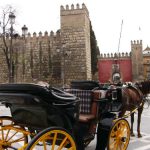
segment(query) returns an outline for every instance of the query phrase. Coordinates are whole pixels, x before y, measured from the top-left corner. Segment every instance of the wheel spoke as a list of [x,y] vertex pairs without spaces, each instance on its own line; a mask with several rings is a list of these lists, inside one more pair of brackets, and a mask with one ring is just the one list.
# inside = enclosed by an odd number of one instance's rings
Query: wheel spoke
[[117,135],[117,131],[114,131],[113,129],[111,136],[111,138],[115,138]]
[[114,149],[112,150],[118,150],[118,143],[117,141],[114,145]]
[[6,136],[4,140],[7,141],[8,136],[10,132],[10,129],[9,129],[6,134]]
[[17,133],[16,131],[11,137],[10,135],[10,137],[7,141],[11,140]]
[[112,146],[114,146],[116,142],[114,141],[111,143],[110,143],[109,147],[110,145],[110,149],[115,148]]
[[119,150],[122,150],[122,145],[120,140],[118,147],[119,145]]
[[63,146],[67,139],[67,137],[65,137],[61,143],[58,149],[59,150],[60,150],[64,147]]
[[[10,132],[10,129],[8,129],[6,136],[5,141],[9,141],[7,139]],[[12,126],[13,125],[13,121],[11,121],[10,125]]]
[[[29,150],[34,150],[40,148],[40,149],[47,150],[47,148],[53,150],[76,150],[76,146],[74,140],[70,134],[64,129],[60,127],[50,127],[48,128],[47,128],[38,133],[30,142],[27,146],[26,149]],[[39,145],[39,142],[41,142],[43,143]],[[43,145],[43,149],[42,147]]]
[[[1,136],[0,134],[1,138],[1,144],[0,149],[4,150],[2,149],[8,150],[6,149],[18,150],[21,146],[22,143],[20,145],[19,141],[20,142],[23,142],[23,144],[26,144],[27,142],[27,136],[24,131],[25,129],[17,125],[14,125],[14,123],[11,117],[7,116],[1,116],[0,119],[0,124]],[[19,144],[17,144],[18,142]]]
[[4,140],[4,134],[3,129],[1,130],[2,140]]
[[55,133],[53,140],[52,146],[52,150],[54,150],[55,145],[57,138],[57,133]]
[[46,146],[46,142],[44,140],[43,142],[44,150],[47,150]]
[[122,145],[123,149],[125,146],[125,142],[121,142],[123,146]]
[[12,143],[10,144],[15,143],[19,142],[24,141],[25,137],[21,137],[21,138],[14,140],[8,143]]
[[130,136],[130,128],[128,123],[125,119],[121,119],[117,121],[116,122],[112,128],[110,132],[109,140],[108,144],[109,143],[108,147],[109,147],[108,149],[112,150],[116,149],[114,150],[126,150],[127,147],[129,142]]

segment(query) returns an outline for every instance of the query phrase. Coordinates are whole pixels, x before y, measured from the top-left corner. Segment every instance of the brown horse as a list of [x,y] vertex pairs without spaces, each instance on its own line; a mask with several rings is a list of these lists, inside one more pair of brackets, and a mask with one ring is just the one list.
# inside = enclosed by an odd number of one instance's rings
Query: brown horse
[[137,129],[138,137],[142,137],[141,133],[140,132],[141,114],[142,116],[144,102],[144,98],[149,92],[150,94],[150,81],[143,81],[145,82],[140,82],[135,84],[135,86],[131,86],[123,87],[122,90],[122,104],[121,111],[119,115],[119,117],[125,116],[124,115],[126,111],[130,111],[131,113],[131,136],[134,136],[133,129],[134,118],[134,114],[133,109],[134,111],[137,107],[138,113]]

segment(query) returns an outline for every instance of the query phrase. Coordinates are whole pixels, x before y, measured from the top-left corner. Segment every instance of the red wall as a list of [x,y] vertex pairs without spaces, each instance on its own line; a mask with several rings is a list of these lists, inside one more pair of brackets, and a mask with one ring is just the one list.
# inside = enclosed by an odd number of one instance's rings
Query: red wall
[[[113,59],[102,59],[100,60],[99,60],[98,64],[99,80],[100,83],[105,83],[109,81],[110,80],[112,80],[112,64],[114,64],[115,63]],[[121,59],[116,62],[118,63],[120,67],[120,71],[121,77],[123,82],[127,82],[132,81],[132,65],[131,60],[130,58],[126,58],[126,59],[121,58]]]

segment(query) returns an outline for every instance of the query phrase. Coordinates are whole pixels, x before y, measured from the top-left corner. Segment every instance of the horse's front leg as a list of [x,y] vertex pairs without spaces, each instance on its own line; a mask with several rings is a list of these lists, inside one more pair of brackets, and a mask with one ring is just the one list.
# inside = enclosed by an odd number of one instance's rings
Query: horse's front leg
[[140,130],[141,117],[143,109],[143,107],[140,107],[138,110],[138,114],[137,127],[138,138],[142,137]]
[[134,117],[134,113],[132,113],[131,116],[131,127],[130,132],[131,130],[131,136],[135,136],[134,131],[133,133],[133,129]]

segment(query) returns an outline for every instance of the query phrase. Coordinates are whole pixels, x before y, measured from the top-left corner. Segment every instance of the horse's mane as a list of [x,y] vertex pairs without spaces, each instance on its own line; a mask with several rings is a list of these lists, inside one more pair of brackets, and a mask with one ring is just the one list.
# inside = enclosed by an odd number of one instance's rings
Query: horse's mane
[[[138,95],[141,96],[143,92],[141,91],[141,89],[139,89],[139,87],[133,85],[129,85],[126,88],[128,89],[131,89],[133,91],[136,92]],[[141,93],[142,92],[142,93]]]

